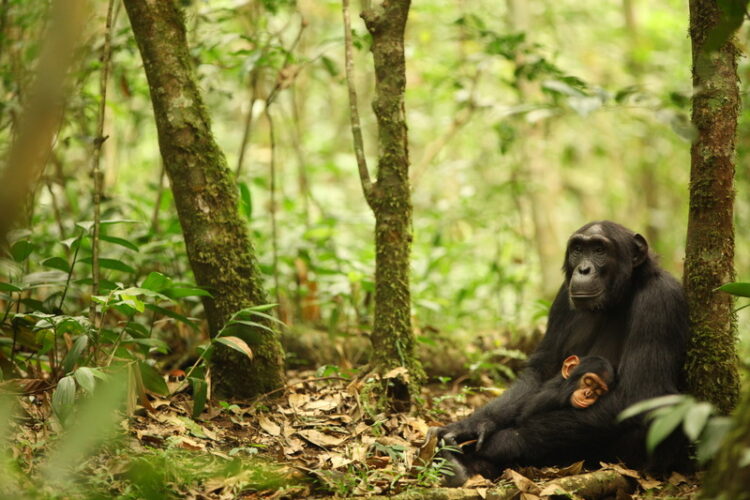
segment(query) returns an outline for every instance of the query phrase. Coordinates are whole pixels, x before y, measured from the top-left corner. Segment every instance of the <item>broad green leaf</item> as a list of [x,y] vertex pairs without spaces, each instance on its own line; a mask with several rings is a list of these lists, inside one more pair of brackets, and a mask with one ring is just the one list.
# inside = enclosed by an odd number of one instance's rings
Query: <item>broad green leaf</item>
[[737,296],[746,297],[750,297],[750,283],[746,282],[734,282],[732,283],[728,283],[718,288],[718,290]]
[[199,296],[200,297],[212,297],[212,295],[207,291],[203,289],[195,287],[173,287],[162,291],[164,294],[171,298],[176,299],[187,297]]
[[673,394],[645,400],[630,406],[619,414],[618,419],[620,422],[637,415],[663,406],[674,405],[681,403],[685,399],[684,395]]
[[87,393],[92,394],[95,388],[95,377],[93,372],[91,368],[87,367],[79,367],[74,373],[74,377],[79,386],[84,389]]
[[125,294],[125,293],[119,294],[122,303],[127,305],[139,312],[143,312],[145,308],[145,304],[134,295]]
[[67,260],[60,257],[52,257],[42,261],[42,265],[46,267],[51,267],[49,268],[57,269],[66,273],[70,273],[70,267]]
[[704,429],[713,410],[712,404],[705,402],[699,402],[692,405],[685,416],[683,426],[686,436],[692,441],[696,441]]
[[205,380],[197,378],[190,377],[189,380],[192,387],[193,397],[193,405],[192,418],[197,419],[205,408],[207,397],[207,384]]
[[253,358],[253,353],[252,351],[245,341],[240,338],[232,336],[224,336],[215,338],[214,342],[217,342],[225,345],[247,356],[251,361]]
[[197,330],[196,324],[189,318],[185,316],[168,309],[159,306],[154,304],[145,304],[146,309],[148,309],[181,322],[191,327],[192,329]]
[[5,292],[21,292],[23,289],[15,285],[9,283],[1,282],[0,283],[0,291]]
[[[135,274],[135,269],[127,264],[117,259],[105,258],[99,258],[99,266],[102,268],[110,269],[132,274]],[[92,264],[92,257],[87,257],[79,261],[87,264]]]
[[272,333],[276,333],[273,329],[263,324],[257,322],[244,320],[234,320],[226,324],[225,328],[222,328],[221,332],[230,331],[239,326],[248,326],[252,328],[259,328],[267,331]]
[[64,425],[72,412],[75,400],[76,383],[72,376],[67,376],[60,379],[52,396],[52,409],[59,422]]
[[713,457],[721,446],[732,424],[730,417],[715,417],[710,419],[699,439],[696,454],[699,464],[704,464]]
[[151,366],[144,361],[140,361],[138,362],[142,379],[146,389],[154,393],[164,396],[168,395],[169,391],[166,383],[162,376],[158,373],[156,369]]
[[21,262],[25,260],[31,253],[36,246],[27,240],[20,240],[12,244],[10,251],[12,258],[17,262]]
[[63,371],[64,373],[68,373],[75,365],[78,361],[88,345],[88,337],[85,335],[80,335],[74,342],[72,347],[65,357],[62,363]]
[[156,292],[160,292],[165,289],[171,287],[172,280],[167,276],[161,273],[157,272],[151,272],[146,278],[141,285],[141,288],[151,290]]
[[240,193],[240,212],[249,220],[251,220],[253,208],[251,192],[246,182],[240,182],[238,185]]
[[139,247],[135,244],[126,239],[113,236],[105,235],[100,235],[101,240],[121,246],[137,252],[139,251]]
[[652,453],[660,443],[666,439],[677,427],[682,422],[683,418],[690,407],[689,402],[686,401],[671,408],[662,415],[654,419],[648,431],[646,442],[646,446],[649,453]]

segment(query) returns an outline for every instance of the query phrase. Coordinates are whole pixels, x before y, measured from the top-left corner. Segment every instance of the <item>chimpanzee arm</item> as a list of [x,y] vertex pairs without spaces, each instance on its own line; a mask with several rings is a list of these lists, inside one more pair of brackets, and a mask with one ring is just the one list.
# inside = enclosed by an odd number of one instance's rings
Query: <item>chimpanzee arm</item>
[[501,395],[463,420],[435,429],[438,437],[453,445],[475,439],[477,440],[476,449],[480,449],[488,436],[497,430],[513,425],[531,396],[535,394],[544,382],[555,375],[560,368],[561,356],[559,341],[568,325],[569,312],[567,288],[563,285],[550,310],[547,332],[538,347],[529,359],[526,367],[515,382]]

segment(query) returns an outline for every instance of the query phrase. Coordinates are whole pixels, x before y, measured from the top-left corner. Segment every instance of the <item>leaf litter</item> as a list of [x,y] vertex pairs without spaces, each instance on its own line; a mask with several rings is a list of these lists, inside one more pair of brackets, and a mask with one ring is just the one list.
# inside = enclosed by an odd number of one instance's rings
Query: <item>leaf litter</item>
[[[168,398],[151,397],[147,409],[142,407],[121,424],[130,438],[127,457],[159,450],[180,450],[191,455],[208,456],[225,465],[238,464],[238,460],[261,457],[271,463],[273,472],[253,473],[253,467],[238,466],[228,474],[222,467],[214,474],[204,467],[205,477],[192,483],[174,487],[182,494],[196,498],[306,498],[331,496],[393,495],[414,488],[439,486],[439,475],[431,462],[437,446],[436,439],[426,440],[430,427],[459,419],[490,398],[491,394],[472,393],[446,394],[443,389],[428,388],[423,392],[424,404],[410,413],[379,414],[363,405],[360,395],[362,379],[347,380],[340,377],[315,377],[314,372],[291,372],[286,389],[279,397],[248,404],[237,402],[214,402],[196,419],[191,418],[192,402],[188,393],[178,393]],[[545,498],[581,498],[563,488],[558,481],[586,473],[582,461],[565,467],[508,469],[496,483],[478,476],[470,478],[464,486],[469,498],[484,497],[498,485],[515,486],[516,498],[531,500]],[[609,470],[629,479],[635,492],[618,494],[618,500],[660,497],[661,491],[672,497],[691,498],[697,493],[696,479],[674,474],[663,482],[618,464],[601,464],[601,470]],[[14,430],[25,437],[25,442],[44,442],[47,434],[43,426],[16,425]],[[122,457],[109,457],[109,462],[100,456],[91,460],[90,468],[99,464],[100,470],[131,470]],[[17,443],[12,447],[14,456],[26,455],[33,462],[33,452]],[[263,479],[272,475],[277,479],[276,487],[263,487]],[[40,412],[39,405],[22,404],[26,412]]]

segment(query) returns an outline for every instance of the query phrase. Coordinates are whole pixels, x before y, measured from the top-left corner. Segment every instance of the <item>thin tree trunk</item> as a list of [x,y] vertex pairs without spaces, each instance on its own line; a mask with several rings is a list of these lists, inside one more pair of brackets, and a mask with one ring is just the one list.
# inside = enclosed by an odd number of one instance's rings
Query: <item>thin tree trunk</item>
[[690,0],[690,35],[692,43],[693,83],[694,88],[692,122],[698,134],[691,150],[690,206],[686,250],[684,283],[690,308],[692,334],[686,366],[690,391],[698,397],[711,402],[727,414],[737,402],[739,384],[735,343],[735,318],[732,296],[714,289],[733,280],[734,236],[733,222],[735,141],[739,104],[737,69],[737,50],[732,37],[725,41],[717,51],[711,53],[705,48],[708,35],[721,19],[721,12],[715,0]]
[[[267,303],[254,253],[245,226],[239,218],[237,194],[228,169],[225,157],[212,136],[209,116],[198,89],[186,38],[183,14],[173,1],[123,0],[142,56],[151,94],[164,166],[170,180],[191,266],[197,283],[212,292],[212,298],[204,298],[204,305],[211,335],[217,334],[231,314],[245,307]],[[250,363],[243,354],[218,344],[211,363],[214,392],[221,396],[250,397],[281,387],[283,381],[283,357],[277,334],[255,328],[245,339],[253,350],[254,358]]]
[[375,234],[376,258],[375,283],[375,315],[372,335],[373,353],[372,362],[376,370],[391,377],[386,379],[386,393],[390,406],[397,410],[409,409],[410,397],[417,395],[424,372],[415,355],[415,339],[411,323],[411,305],[409,281],[410,252],[412,237],[408,144],[404,102],[405,83],[404,33],[411,0],[397,0],[385,1],[363,11],[361,15],[372,38],[372,51],[376,78],[373,108],[378,123],[379,149],[378,175],[375,184],[370,181],[364,156],[353,84],[351,62],[351,43],[348,16],[348,0],[344,1],[345,28],[347,39],[347,72],[350,88],[350,99],[355,146],[364,194],[374,213],[376,221]]

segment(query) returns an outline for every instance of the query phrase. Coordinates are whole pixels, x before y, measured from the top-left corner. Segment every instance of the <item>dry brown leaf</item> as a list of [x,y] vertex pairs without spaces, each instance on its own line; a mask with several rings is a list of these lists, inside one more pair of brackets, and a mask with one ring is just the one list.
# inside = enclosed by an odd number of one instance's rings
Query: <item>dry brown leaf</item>
[[266,415],[259,415],[258,422],[260,426],[264,431],[272,436],[279,436],[281,433],[281,427],[277,424],[269,419]]
[[568,498],[572,498],[572,495],[557,483],[553,482],[545,486],[545,488],[538,494],[542,497],[557,496],[564,496]]
[[329,411],[334,409],[339,406],[339,401],[331,399],[320,399],[322,400],[312,401],[307,403],[304,408],[307,410],[316,411]]
[[417,456],[419,465],[425,466],[431,462],[435,454],[437,446],[438,439],[438,435],[435,431],[434,433],[428,433],[427,439],[420,448]]
[[645,490],[661,487],[663,483],[659,481],[648,475],[643,478],[636,479],[640,486]]
[[304,449],[304,443],[300,439],[296,438],[291,438],[286,441],[286,446],[283,447],[283,451],[285,455],[289,456],[294,455],[303,451]]
[[336,447],[343,443],[348,438],[344,437],[338,437],[323,433],[313,429],[298,431],[297,434],[311,443],[323,448]]
[[509,480],[523,493],[538,495],[541,491],[538,485],[537,485],[532,481],[512,469],[506,469],[502,476],[505,479]]
[[179,436],[179,446],[182,448],[195,451],[204,450],[206,446],[202,443],[193,439],[183,436]]
[[632,469],[627,468],[620,464],[615,464],[600,462],[600,466],[604,469],[613,470],[624,476],[636,479],[640,479],[640,474],[636,471]]
[[307,394],[293,393],[288,396],[288,401],[291,407],[298,410],[304,406],[310,399],[310,396]]
[[683,475],[677,472],[673,472],[669,478],[668,479],[669,484],[674,485],[672,486],[677,486],[681,484],[687,484],[688,482],[687,478]]
[[407,368],[403,367],[404,366],[399,366],[388,371],[383,377],[385,379],[399,378],[408,383],[409,381],[409,374]]
[[493,482],[482,476],[483,475],[476,474],[468,479],[462,486],[462,488],[488,488],[494,486]]

